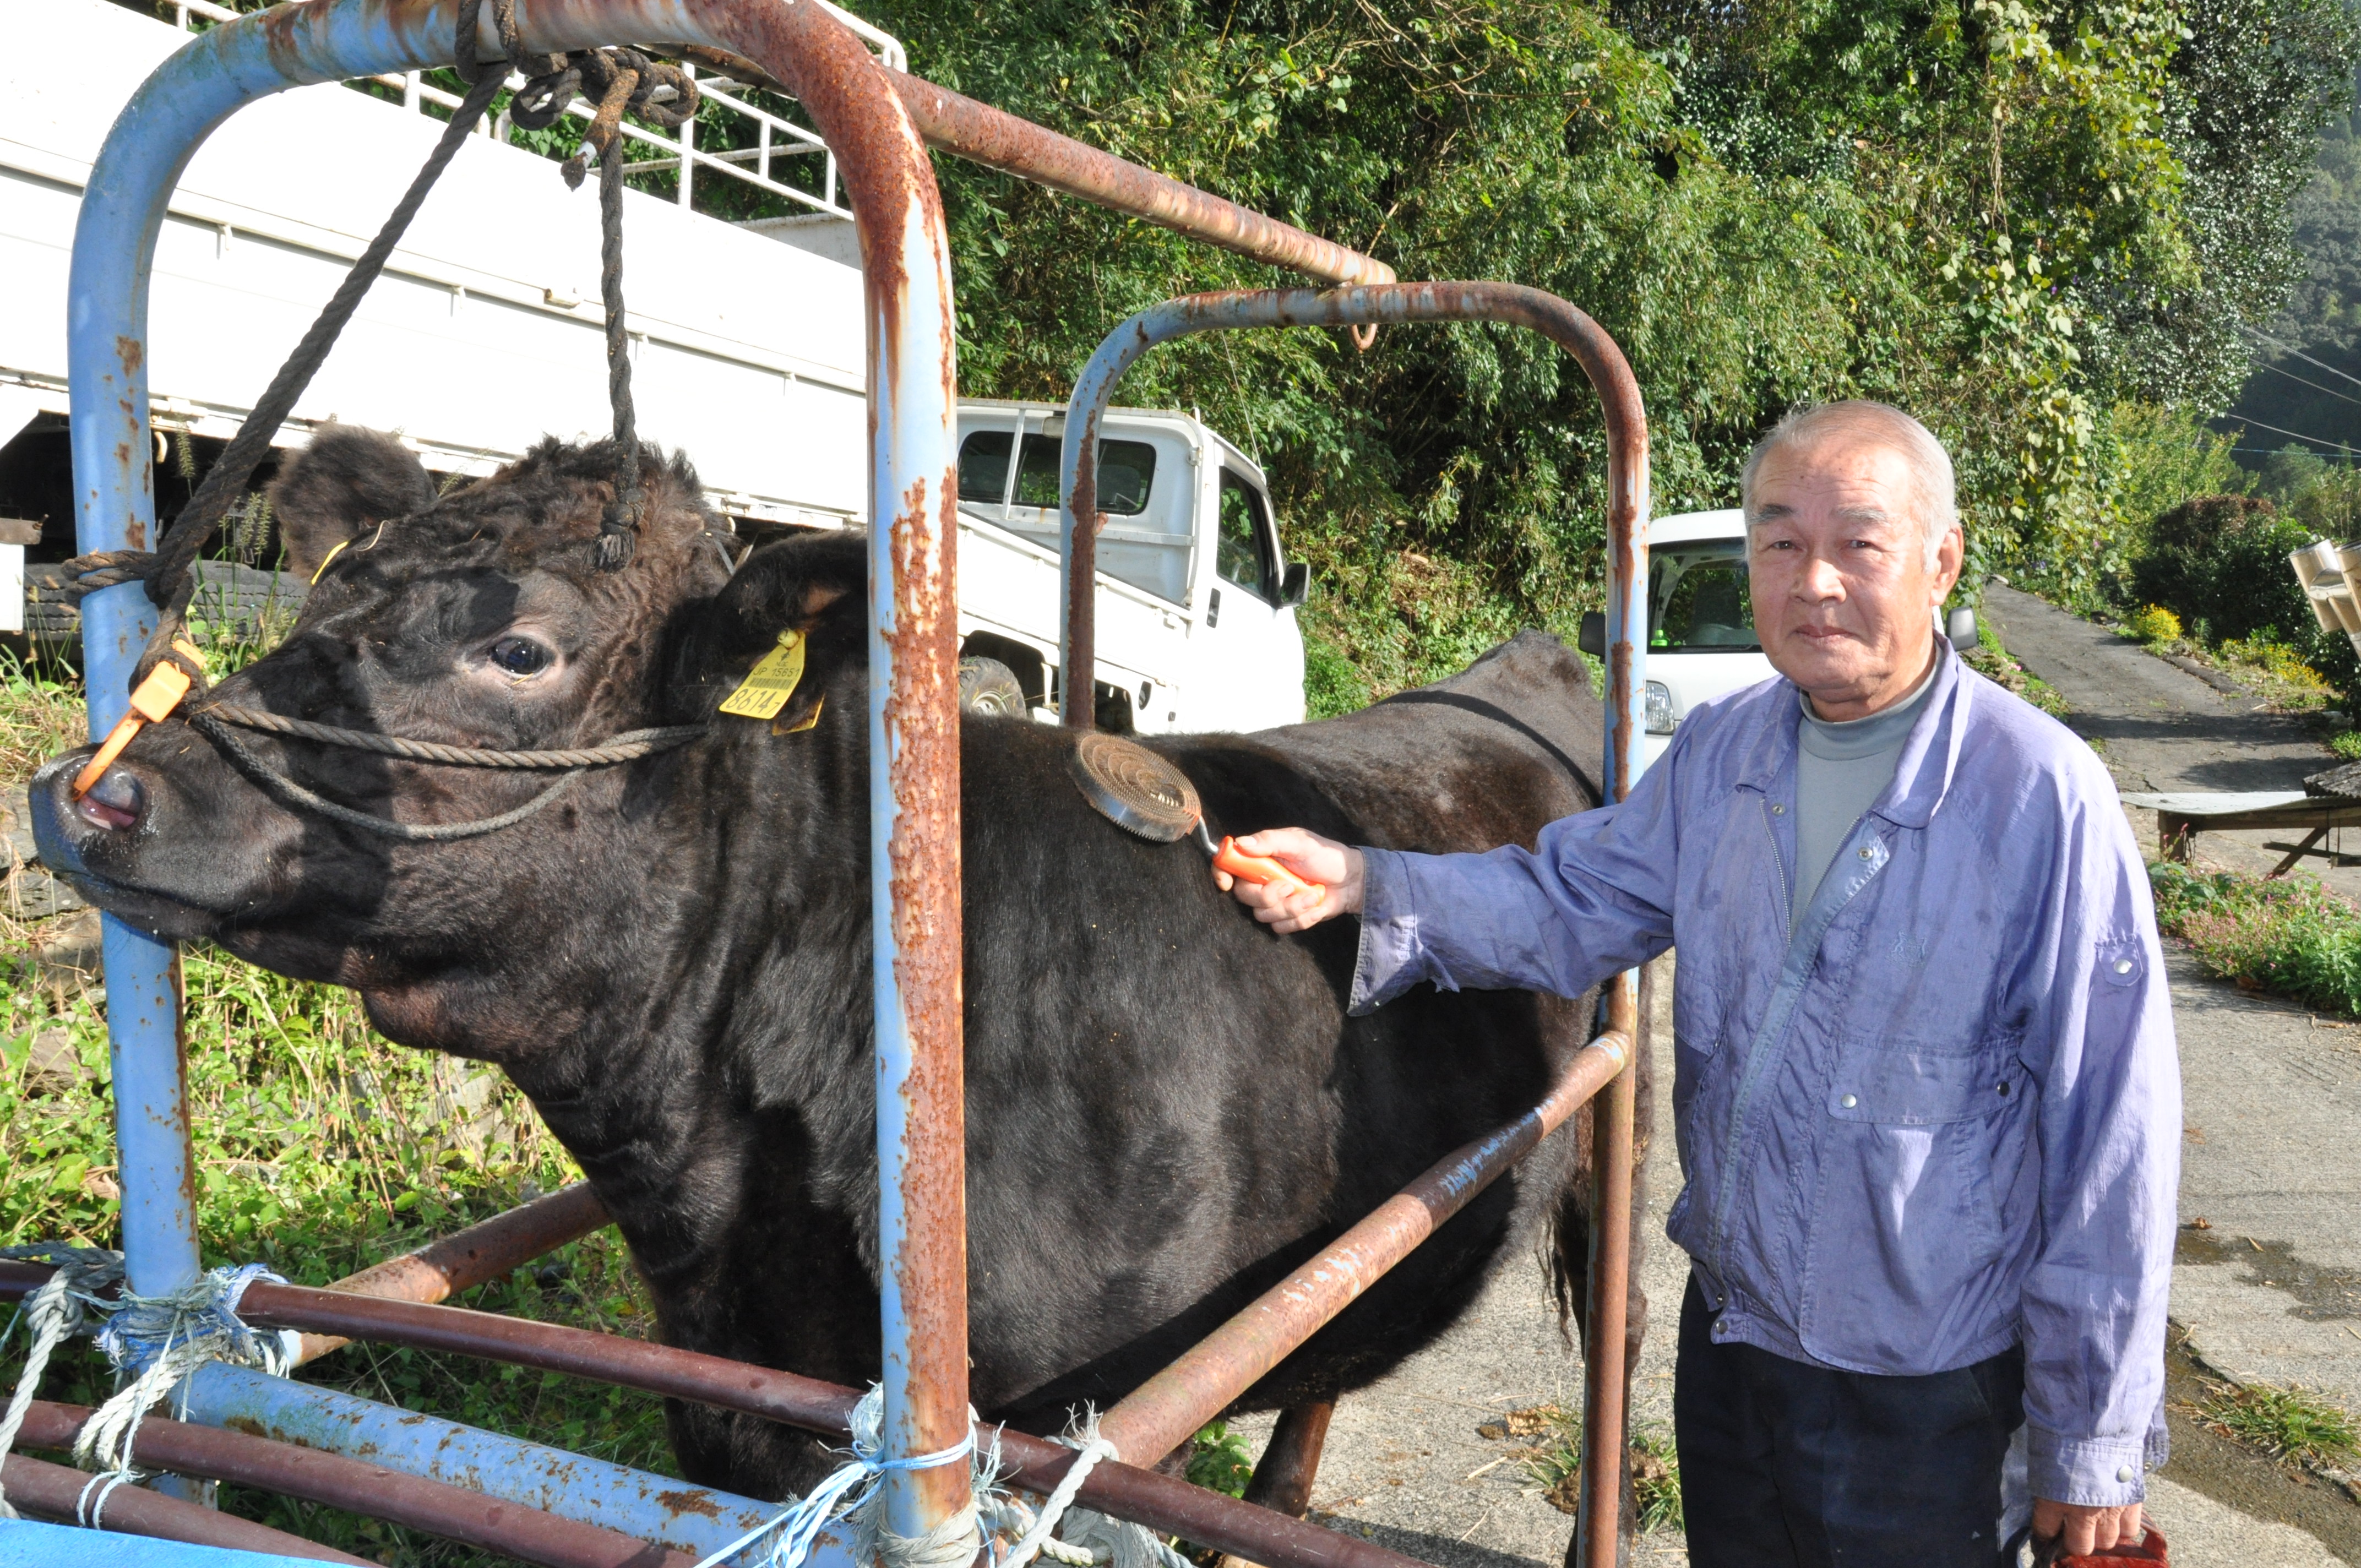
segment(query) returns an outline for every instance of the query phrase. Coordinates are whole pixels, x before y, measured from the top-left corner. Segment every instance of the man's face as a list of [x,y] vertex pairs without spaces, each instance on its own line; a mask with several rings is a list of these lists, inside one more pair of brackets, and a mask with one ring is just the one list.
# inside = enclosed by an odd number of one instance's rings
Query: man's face
[[1758,634],[1772,665],[1808,694],[1821,718],[1841,721],[1866,716],[1909,694],[1931,657],[1932,615],[1960,575],[1962,542],[1956,528],[1943,539],[1934,568],[1927,566],[1916,483],[1905,455],[1866,434],[1834,431],[1809,444],[1785,445],[1768,455],[1756,475],[1749,551],[1752,607]]

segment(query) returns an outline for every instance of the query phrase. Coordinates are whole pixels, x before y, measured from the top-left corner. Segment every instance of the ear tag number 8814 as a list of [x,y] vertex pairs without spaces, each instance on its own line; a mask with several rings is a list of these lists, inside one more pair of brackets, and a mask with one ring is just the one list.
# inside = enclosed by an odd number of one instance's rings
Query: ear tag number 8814
[[742,683],[719,705],[719,712],[758,719],[773,719],[786,704],[801,681],[806,663],[806,641],[799,632],[790,630],[780,632],[777,646],[764,655],[754,666]]

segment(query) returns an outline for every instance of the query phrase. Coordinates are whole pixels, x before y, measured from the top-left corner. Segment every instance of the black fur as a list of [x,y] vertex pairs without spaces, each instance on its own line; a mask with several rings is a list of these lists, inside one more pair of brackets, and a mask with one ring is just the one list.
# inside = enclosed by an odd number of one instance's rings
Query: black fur
[[[281,810],[177,726],[151,727],[126,754],[149,801],[137,833],[72,828],[94,900],[162,933],[208,937],[273,970],[355,986],[390,1038],[499,1063],[580,1162],[631,1245],[671,1343],[858,1386],[878,1376],[862,541],[836,534],[769,546],[728,581],[696,536],[708,522],[685,466],[654,466],[638,558],[623,573],[596,573],[588,555],[613,454],[553,444],[337,561],[285,647],[223,685],[225,699],[405,735],[500,746],[583,744],[650,723],[712,720],[708,739],[587,778],[564,803],[522,827],[456,845],[393,845]],[[1090,810],[1067,777],[1068,735],[1024,721],[969,718],[961,739],[972,1339],[974,1402],[990,1416],[1046,1431],[1082,1400],[1108,1405],[1444,1154],[1521,1113],[1588,1032],[1588,1005],[1510,992],[1411,993],[1363,1020],[1343,1016],[1358,923],[1276,938],[1213,885],[1198,850],[1136,839]],[[1295,822],[1352,840],[1420,850],[1488,849],[1593,803],[1601,717],[1580,662],[1554,640],[1527,633],[1437,689],[1448,696],[1267,733],[1156,741],[1197,783],[1216,834]],[[1578,1274],[1585,1243],[1572,1130],[1553,1139],[1248,1395],[1257,1408],[1364,1385],[1444,1331],[1502,1257],[1538,1241]],[[542,782],[257,740],[334,799],[420,819],[484,815],[515,804]],[[816,1442],[764,1422],[676,1405],[672,1426],[685,1475],[768,1497],[802,1487],[830,1462]],[[787,625],[809,635],[800,732],[714,714],[715,706]],[[513,686],[485,675],[483,652],[522,628],[563,654],[550,674]],[[284,482],[322,516],[365,510],[306,460]],[[45,769],[36,791],[59,791],[80,754]]]
[[289,463],[269,490],[269,502],[280,527],[290,571],[311,578],[334,547],[387,521],[427,508],[436,497],[433,480],[414,456],[392,439],[372,431],[331,422],[318,430],[308,448]]

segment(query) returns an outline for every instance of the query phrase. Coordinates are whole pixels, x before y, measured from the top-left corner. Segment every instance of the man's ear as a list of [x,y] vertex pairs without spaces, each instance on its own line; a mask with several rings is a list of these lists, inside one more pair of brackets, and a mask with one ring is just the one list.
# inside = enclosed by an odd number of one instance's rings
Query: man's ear
[[759,659],[779,646],[780,633],[793,630],[802,640],[805,671],[795,691],[773,722],[780,733],[807,727],[834,675],[848,667],[865,668],[867,554],[863,537],[848,532],[791,540],[755,550],[715,598],[688,611],[693,619],[681,643],[672,688],[693,710],[678,716],[685,722],[708,716],[742,683]]
[[279,525],[290,571],[310,579],[337,546],[375,530],[387,521],[424,510],[436,499],[436,485],[421,462],[393,436],[373,431],[331,423],[317,430],[309,446],[286,464],[268,492]]

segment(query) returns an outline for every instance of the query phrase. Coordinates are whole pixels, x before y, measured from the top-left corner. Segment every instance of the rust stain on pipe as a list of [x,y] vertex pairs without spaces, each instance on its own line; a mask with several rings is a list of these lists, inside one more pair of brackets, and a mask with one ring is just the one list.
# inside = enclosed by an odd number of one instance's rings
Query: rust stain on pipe
[[[108,1495],[102,1514],[104,1531],[365,1568],[375,1568],[368,1560],[196,1504],[135,1486],[118,1486]],[[26,1512],[59,1523],[71,1524],[92,1475],[80,1470],[11,1454],[0,1465],[0,1480],[9,1502]]]
[[[912,75],[887,70],[886,76],[928,146],[1271,265],[1285,267],[1329,283],[1384,283],[1395,281],[1394,269],[1380,261]],[[691,46],[681,50],[685,57],[743,81],[781,92],[793,91],[751,60],[720,49]]]
[[[500,1276],[558,1247],[604,1228],[610,1221],[588,1182],[573,1184],[401,1256],[380,1262],[328,1286],[334,1291],[433,1304]],[[301,1365],[351,1343],[344,1337],[306,1333],[295,1362]]]
[[[138,1426],[133,1456],[145,1466],[253,1487],[401,1524],[444,1538],[553,1568],[694,1568],[696,1558],[650,1542],[373,1464],[236,1432],[150,1416]],[[70,1448],[90,1409],[35,1400],[19,1438],[27,1446],[54,1450]]]
[[1577,1052],[1544,1101],[1518,1121],[1448,1156],[1172,1364],[1115,1405],[1101,1420],[1100,1433],[1115,1443],[1128,1463],[1152,1466],[1191,1437],[1318,1331],[1565,1121],[1568,1115],[1622,1071],[1631,1057],[1630,1034],[1609,1032]]
[[[1581,1557],[1571,1568],[1617,1568],[1621,1543],[1619,1517],[1628,1461],[1627,1344],[1637,1073],[1622,1069],[1591,1102],[1594,1183],[1587,1287],[1583,1478],[1580,1486],[1576,1539]],[[1637,1038],[1637,1001],[1632,978],[1626,972],[1609,981],[1608,1012],[1610,1029]]]

